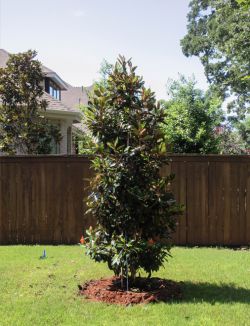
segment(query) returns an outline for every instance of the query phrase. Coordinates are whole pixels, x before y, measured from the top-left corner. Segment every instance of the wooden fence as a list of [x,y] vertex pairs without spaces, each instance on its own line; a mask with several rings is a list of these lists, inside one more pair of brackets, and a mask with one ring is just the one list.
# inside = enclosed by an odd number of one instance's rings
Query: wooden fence
[[[78,243],[82,230],[94,223],[93,217],[84,215],[86,209],[84,199],[87,195],[88,179],[92,174],[89,161],[86,157],[72,156],[47,156],[31,157],[25,156],[21,157],[0,157],[0,244],[62,244]],[[179,219],[179,224],[174,239],[175,244],[188,245],[250,245],[250,156],[224,156],[172,155],[170,164],[162,169],[163,175],[173,171],[176,176],[172,186],[177,200],[186,206],[184,214]]]

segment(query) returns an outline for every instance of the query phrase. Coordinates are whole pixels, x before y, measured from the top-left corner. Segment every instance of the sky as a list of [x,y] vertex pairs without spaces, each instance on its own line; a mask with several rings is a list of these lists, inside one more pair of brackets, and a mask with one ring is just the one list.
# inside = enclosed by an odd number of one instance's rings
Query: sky
[[37,50],[38,54],[37,58],[46,66],[57,72],[60,77],[73,86],[89,86],[97,79],[101,63],[105,59],[113,64],[120,53],[131,59],[134,65],[138,66],[138,73],[143,76],[147,86],[155,92],[158,99],[167,98],[166,85],[169,79],[177,79],[179,73],[189,76],[194,75],[197,81],[197,86],[203,89],[207,88],[203,67],[196,57],[188,58],[183,55],[180,45],[180,39],[185,35],[189,0],[52,0],[0,0],[0,47],[12,53],[22,52],[31,49]]

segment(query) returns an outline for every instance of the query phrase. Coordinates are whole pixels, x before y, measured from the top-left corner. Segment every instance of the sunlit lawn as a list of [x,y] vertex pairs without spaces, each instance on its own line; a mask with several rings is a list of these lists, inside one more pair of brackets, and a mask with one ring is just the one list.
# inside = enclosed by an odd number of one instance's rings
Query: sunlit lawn
[[25,325],[120,325],[179,325],[193,325],[197,326],[204,325],[250,325],[250,251],[234,251],[229,249],[203,248],[176,248],[172,250],[173,258],[155,275],[183,282],[184,299],[180,302],[164,303],[124,307],[90,302],[77,295],[78,290],[77,285],[82,284],[85,280],[112,275],[105,265],[95,263],[85,256],[81,248],[77,246],[46,246],[48,258],[44,260],[39,259],[43,251],[44,246],[1,246],[0,251],[0,326]]

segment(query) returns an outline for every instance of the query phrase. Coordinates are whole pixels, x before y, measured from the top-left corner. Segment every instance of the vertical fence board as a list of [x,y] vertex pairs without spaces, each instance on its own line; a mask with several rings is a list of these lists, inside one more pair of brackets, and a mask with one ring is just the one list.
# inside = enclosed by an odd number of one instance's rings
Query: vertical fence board
[[24,233],[20,234],[19,229],[20,231],[20,223],[22,223],[22,218],[25,213],[24,214],[23,207],[23,198],[25,194],[25,192],[23,188],[23,174],[22,176],[23,171],[23,167],[20,165],[16,164],[16,212],[16,218],[17,216],[16,223],[16,233],[15,237],[12,238],[12,243],[14,244],[18,244],[19,242],[23,242],[22,238]]
[[40,193],[40,174],[39,172],[40,168],[40,164],[34,164],[34,166],[31,165],[30,169],[32,170],[32,205],[33,225],[33,233],[32,237],[34,242],[32,243],[39,243],[41,242],[40,235],[40,227],[39,223],[41,211],[40,213],[40,204],[41,200]]
[[208,219],[208,243],[213,245],[217,244],[216,232],[217,226],[217,214],[216,205],[217,201],[216,182],[216,162],[209,162],[208,167]]
[[239,229],[240,227],[240,232],[239,245],[243,239],[244,244],[245,243],[247,242],[246,230],[247,224],[246,206],[246,202],[247,196],[246,198],[247,190],[247,167],[240,163],[239,166],[239,216],[240,222]]
[[179,203],[184,206],[184,210],[182,216],[180,216],[179,221],[179,244],[183,245],[187,243],[186,242],[187,236],[186,238],[187,232],[187,212],[186,207],[187,203],[186,198],[186,162],[184,161],[180,166],[178,178],[179,182],[179,190],[180,192]]
[[207,216],[207,198],[206,194],[207,186],[207,181],[208,177],[207,174],[208,172],[206,163],[193,163],[193,186],[192,190],[194,195],[193,200],[191,207],[192,208],[189,212],[189,219],[193,222],[193,227],[190,227],[190,231],[192,233],[194,244],[207,244],[208,237]]
[[2,194],[3,188],[3,179],[2,170],[3,164],[0,163],[0,196],[1,200],[0,207],[0,244],[2,243],[3,239],[3,192]]
[[245,167],[247,171],[246,189],[246,199],[245,203],[246,219],[246,229],[245,233],[246,241],[246,245],[250,245],[250,163]]
[[196,190],[195,183],[195,176],[194,174],[195,170],[193,162],[187,162],[187,212],[188,216],[187,221],[187,244],[196,244],[196,237],[195,233],[197,232],[196,227],[195,221],[196,217],[195,207],[195,203],[197,200],[195,190]]
[[[86,212],[86,208],[84,205],[84,194],[85,196],[84,187],[84,172],[86,168],[87,168],[85,163],[83,164],[77,163],[77,164],[74,169],[75,169],[75,173],[74,192],[74,210],[75,214],[79,214],[80,218],[76,220],[75,229],[75,234],[77,235],[77,239],[79,242],[81,235],[85,234],[84,233],[84,229],[85,229],[85,231],[88,226],[83,224],[86,224],[86,216],[84,216],[85,210]],[[80,177],[77,176],[82,176]]]
[[200,211],[199,228],[201,229],[200,236],[199,244],[203,245],[207,245],[208,243],[208,191],[208,166],[207,162],[202,162],[199,167],[199,173],[201,174],[201,178],[198,177],[200,185]]
[[221,238],[222,244],[226,245],[230,243],[231,235],[230,229],[231,223],[230,204],[232,199],[231,197],[232,193],[231,188],[232,185],[230,165],[231,164],[225,163],[221,166],[221,175],[223,176],[222,183],[223,209],[220,217],[218,218],[224,220],[220,229],[221,231],[221,235],[220,240]]
[[224,183],[225,177],[228,173],[229,172],[224,170],[224,163],[220,164],[217,161],[216,165],[216,169],[215,178],[216,182],[215,186],[216,196],[216,233],[215,231],[216,239],[216,244],[224,244],[224,209],[225,205],[224,188]]
[[[175,198],[179,204],[180,200],[179,183],[180,183],[179,174],[179,164],[178,162],[176,163],[172,163],[168,165],[166,165],[163,169],[163,175],[166,176],[170,174],[174,174],[174,178],[172,182],[171,183],[171,189],[175,194]],[[173,235],[172,237],[175,244],[179,244],[180,242],[180,223],[181,217],[177,218],[177,227],[176,231]]]
[[53,239],[53,243],[58,244],[62,243],[62,237],[61,224],[62,226],[61,211],[60,198],[62,190],[62,184],[61,186],[62,181],[61,174],[62,169],[61,168],[61,164],[54,167],[57,167],[53,170],[54,178],[53,177],[54,194],[53,198],[54,204],[53,217],[54,215],[53,222],[53,233],[52,237]]
[[237,245],[239,241],[240,232],[239,227],[239,169],[238,171],[239,167],[237,164],[232,164],[231,167],[231,196],[230,200],[231,206],[231,237],[230,241],[233,245]]
[[7,229],[6,225],[8,218],[7,202],[8,200],[8,182],[7,184],[8,177],[7,170],[7,166],[3,164],[0,164],[1,168],[1,191],[0,196],[1,194],[1,215],[0,213],[1,222],[0,227],[1,225],[0,235],[1,233],[0,243],[7,243],[8,230]]

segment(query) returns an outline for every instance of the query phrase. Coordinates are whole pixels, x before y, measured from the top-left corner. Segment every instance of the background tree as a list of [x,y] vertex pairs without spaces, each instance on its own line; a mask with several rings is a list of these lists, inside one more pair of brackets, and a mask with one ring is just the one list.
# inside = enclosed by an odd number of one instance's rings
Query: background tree
[[249,150],[250,148],[250,117],[249,115],[246,119],[239,123],[238,122],[237,128],[243,140],[244,140],[246,149]]
[[246,147],[246,143],[237,129],[233,128],[231,124],[229,123],[230,124],[226,124],[220,128],[221,130],[219,134],[220,144],[219,143],[220,154],[234,155],[247,154]]
[[190,3],[190,10],[188,16],[187,35],[181,40],[181,44],[183,51],[186,56],[190,56],[194,55],[199,57],[205,69],[205,73],[208,80],[224,98],[232,95],[233,100],[229,103],[229,111],[233,109],[237,112],[239,119],[244,118],[245,112],[249,112],[250,94],[250,46],[249,42],[250,34],[250,11],[246,9],[249,4],[247,0],[232,0],[228,1],[220,0],[192,0]]
[[225,130],[226,136],[224,139],[227,139],[227,134],[230,134],[229,140],[230,138],[234,139],[230,142],[233,143],[232,147],[234,148],[238,148],[238,153],[236,151],[235,154],[248,154],[249,154],[250,144],[250,116],[247,116],[244,120],[240,121],[236,118],[232,117],[230,117],[230,123],[227,129],[229,130]]
[[114,65],[110,63],[105,59],[103,59],[103,60],[100,67],[99,72],[100,77],[98,81],[95,82],[104,85],[102,86],[107,86],[107,81],[108,77],[111,73],[114,67]]
[[219,141],[220,141],[215,132],[215,128],[220,125],[223,120],[223,113],[221,109],[221,100],[210,91],[205,92],[195,87],[196,83],[194,79],[187,79],[182,75],[179,80],[170,82],[168,89],[168,94],[171,98],[167,101],[162,101],[166,115],[163,127],[166,142],[168,145],[167,150],[176,153],[219,153]]
[[57,143],[61,138],[59,129],[48,122],[44,115],[47,105],[46,101],[41,99],[44,91],[42,86],[43,78],[40,61],[34,60],[36,52],[31,50],[26,52],[10,56],[5,68],[0,68],[0,96],[2,103],[0,107],[0,149],[4,152],[11,154],[15,154],[19,152],[25,154],[47,154],[51,152],[51,146],[52,140]]
[[162,165],[166,162],[166,158],[160,152],[163,136],[160,130],[160,125],[164,119],[164,109],[156,102],[154,94],[150,89],[145,89],[143,79],[135,74],[136,67],[132,67],[131,60],[127,61],[121,56],[109,74],[105,85],[97,84],[87,110],[88,126],[98,141],[97,150],[93,163],[96,175],[91,185],[93,191],[88,200],[90,211],[97,219],[98,225],[96,229],[87,230],[88,237],[86,241],[87,253],[94,260],[107,262],[109,267],[116,274],[126,275],[125,271],[127,267],[133,280],[139,268],[141,268],[151,275],[152,271],[158,270],[168,256],[170,248],[169,239],[176,226],[175,215],[181,211],[167,187],[172,177],[161,177],[159,173]]

